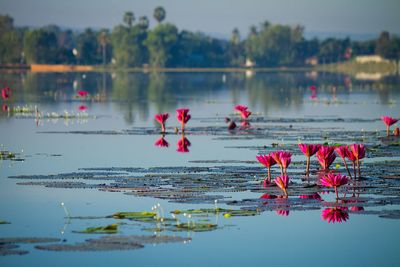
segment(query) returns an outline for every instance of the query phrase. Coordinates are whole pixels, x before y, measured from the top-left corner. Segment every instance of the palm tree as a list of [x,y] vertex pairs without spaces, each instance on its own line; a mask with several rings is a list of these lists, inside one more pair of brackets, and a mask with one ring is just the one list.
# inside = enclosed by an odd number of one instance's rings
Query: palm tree
[[238,29],[239,28],[234,28],[232,32],[231,41],[234,45],[238,45],[240,41],[240,33]]
[[160,23],[164,20],[166,16],[166,12],[164,8],[160,6],[159,6],[154,9],[153,17],[158,21],[156,22]]
[[135,21],[135,17],[133,12],[127,11],[129,12],[125,12],[123,19],[124,20],[122,21],[130,27],[132,27],[133,22]]
[[149,26],[149,21],[147,17],[146,16],[142,16],[141,18],[140,16],[138,23],[141,30],[147,30]]

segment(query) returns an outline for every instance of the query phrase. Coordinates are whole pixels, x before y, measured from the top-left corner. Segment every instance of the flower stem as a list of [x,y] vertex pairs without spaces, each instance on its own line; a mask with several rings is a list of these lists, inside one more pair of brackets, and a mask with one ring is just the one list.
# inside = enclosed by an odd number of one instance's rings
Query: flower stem
[[310,157],[307,157],[306,173],[306,176],[309,177],[309,173],[310,163]]
[[360,164],[359,159],[357,159],[357,163],[358,173],[359,179],[361,177],[360,170]]
[[268,168],[268,180],[270,183],[271,179],[271,171],[269,166]]
[[389,137],[390,133],[390,128],[388,124],[387,126],[387,137]]
[[355,180],[357,178],[356,173],[356,168],[354,160],[353,162],[353,167],[354,175],[355,179],[354,177]]
[[337,201],[339,199],[338,195],[338,191],[336,186],[333,188],[335,189],[336,197]]
[[348,173],[350,178],[352,179],[352,176],[349,169],[347,164],[345,158],[343,158],[344,165]]

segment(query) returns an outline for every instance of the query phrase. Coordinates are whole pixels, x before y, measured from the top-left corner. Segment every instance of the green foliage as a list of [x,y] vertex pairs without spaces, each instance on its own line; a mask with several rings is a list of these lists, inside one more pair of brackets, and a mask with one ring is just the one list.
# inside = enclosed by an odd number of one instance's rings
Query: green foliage
[[127,12],[125,12],[123,19],[124,23],[129,27],[132,27],[132,25],[135,19],[134,13],[129,11]]
[[154,30],[149,31],[147,38],[145,41],[146,46],[148,47],[150,59],[150,65],[154,67],[163,67],[167,66],[169,62],[172,58],[174,45],[176,46],[178,38],[178,29],[174,25],[166,23],[168,24],[160,24],[153,29]]
[[111,36],[111,41],[113,48],[113,56],[118,66],[127,67],[140,67],[147,62],[148,53],[144,43],[147,37],[147,32],[143,30],[139,25],[134,25],[136,26],[130,27],[118,26],[113,29]]
[[56,58],[58,42],[57,41],[57,37],[55,33],[51,31],[44,29],[39,29],[35,30],[29,31],[24,35],[23,47],[24,45],[24,51],[27,63],[52,64],[57,63]]
[[89,28],[79,35],[77,39],[78,61],[79,64],[99,64],[102,62],[101,49],[98,40],[97,33],[92,30]]

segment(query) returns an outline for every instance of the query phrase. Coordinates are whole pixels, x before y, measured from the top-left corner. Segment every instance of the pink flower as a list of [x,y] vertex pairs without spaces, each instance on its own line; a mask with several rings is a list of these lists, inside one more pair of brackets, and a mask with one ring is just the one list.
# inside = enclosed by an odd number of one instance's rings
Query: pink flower
[[327,208],[322,211],[321,215],[322,219],[328,221],[328,223],[337,223],[335,222],[341,223],[347,221],[349,218],[349,216],[347,212],[347,209],[342,207],[338,207],[334,208]]
[[315,91],[317,89],[315,85],[313,85],[308,88],[312,91]]
[[348,147],[346,146],[340,146],[335,148],[335,152],[342,158],[345,158],[347,155],[348,151]]
[[394,124],[399,120],[388,116],[382,116],[381,119],[383,121],[386,126],[390,126]]
[[323,170],[327,170],[334,161],[336,159],[336,155],[334,153],[334,147],[325,146],[321,146],[317,153],[316,154],[318,160]]
[[3,100],[7,100],[10,96],[11,89],[8,87],[6,87],[2,89],[1,92]]
[[385,124],[387,128],[387,136],[391,135],[390,134],[390,126],[397,122],[399,120],[388,116],[382,116],[381,118],[382,120]]
[[190,141],[185,137],[183,135],[182,137],[177,143],[177,152],[185,153],[189,152],[188,146],[189,148],[191,145]]
[[160,132],[165,133],[165,123],[168,118],[169,118],[169,114],[167,113],[163,113],[155,115],[155,120],[161,124],[162,130],[162,131]]
[[365,156],[365,145],[361,144],[354,144],[349,146],[352,153],[357,160],[363,159]]
[[181,121],[181,127],[183,133],[184,131],[184,127],[187,122],[191,119],[191,115],[189,113],[188,115],[189,109],[181,108],[183,109],[178,109],[176,110],[177,114],[177,119],[180,123]]
[[290,152],[282,151],[276,151],[270,153],[271,156],[281,168],[281,173],[282,175],[286,173],[286,169],[290,163],[292,154]]
[[266,167],[269,168],[274,165],[276,164],[276,162],[272,157],[271,155],[257,155],[256,157],[259,162]]
[[253,113],[249,111],[247,106],[241,105],[236,105],[235,108],[235,110],[239,111],[241,113],[241,117],[244,119],[246,119]]
[[320,149],[321,145],[317,144],[298,144],[299,149],[301,150],[306,157],[310,157],[312,156]]
[[321,183],[321,184],[326,187],[333,187],[335,191],[337,200],[338,198],[338,194],[337,187],[339,187],[348,183],[348,177],[340,174],[336,174],[330,173],[319,179]]
[[284,191],[284,193],[286,197],[288,196],[287,192],[287,188],[289,183],[289,177],[286,175],[282,175],[274,179],[274,181],[279,188]]
[[77,92],[78,96],[83,97],[87,97],[88,95],[88,91],[82,90],[80,90]]
[[161,137],[156,141],[154,145],[160,147],[168,147],[169,145],[169,144],[164,138],[164,136]]
[[2,106],[2,110],[5,112],[6,112],[10,109],[9,108],[7,104],[3,104]]
[[79,111],[86,111],[87,110],[87,106],[83,105],[81,105],[78,107]]

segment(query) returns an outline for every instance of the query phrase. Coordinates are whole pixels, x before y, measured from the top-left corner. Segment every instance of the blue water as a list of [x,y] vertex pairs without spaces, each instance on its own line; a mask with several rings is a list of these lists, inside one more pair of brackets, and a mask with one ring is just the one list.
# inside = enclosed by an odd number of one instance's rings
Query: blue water
[[[22,154],[23,162],[0,160],[0,218],[12,223],[0,226],[0,237],[32,236],[61,238],[71,243],[98,236],[77,234],[72,231],[111,223],[110,219],[86,220],[68,220],[60,203],[64,203],[72,216],[104,216],[119,211],[135,211],[148,210],[158,202],[167,211],[192,208],[213,208],[208,204],[193,205],[172,203],[147,197],[142,198],[120,193],[103,192],[93,189],[59,189],[17,185],[21,180],[7,179],[11,175],[52,174],[74,172],[86,167],[145,167],[168,166],[202,166],[188,161],[213,159],[230,160],[255,160],[256,150],[227,148],[231,146],[269,145],[282,139],[230,140],[217,140],[216,136],[188,135],[191,144],[189,153],[176,153],[177,135],[166,135],[169,148],[157,148],[153,143],[160,137],[156,135],[88,135],[39,133],[47,131],[125,130],[134,127],[156,127],[152,117],[159,112],[169,112],[171,116],[167,123],[169,131],[178,124],[175,119],[175,108],[189,107],[193,118],[188,124],[188,128],[196,126],[225,126],[223,119],[204,123],[207,118],[233,116],[233,106],[238,103],[247,105],[257,115],[272,117],[301,118],[305,117],[378,118],[383,115],[399,117],[400,85],[396,77],[377,82],[353,80],[351,86],[343,84],[344,76],[327,74],[314,81],[304,74],[257,73],[249,79],[242,74],[212,74],[167,74],[159,75],[118,73],[114,75],[91,73],[84,78],[79,73],[57,74],[2,74],[0,78],[8,82],[13,89],[13,96],[6,103],[11,106],[37,106],[41,112],[77,113],[79,105],[86,104],[89,118],[81,120],[72,119],[42,120],[37,126],[35,118],[0,113],[0,143],[8,150]],[[329,224],[321,218],[321,210],[310,211],[290,211],[289,216],[280,216],[275,212],[268,211],[253,217],[212,217],[211,222],[218,221],[219,229],[209,232],[176,234],[191,237],[191,242],[153,245],[145,245],[145,249],[111,252],[52,252],[35,250],[32,245],[21,245],[30,251],[29,255],[0,257],[0,266],[113,266],[117,265],[156,266],[253,266],[258,265],[297,266],[398,266],[400,259],[398,252],[400,221],[351,213],[348,222]],[[381,121],[361,123],[308,123],[300,126],[319,127],[337,127],[349,130],[376,130],[383,136],[385,128]],[[101,101],[80,101],[73,97],[79,89],[87,90],[93,96],[98,95]],[[121,234],[149,234],[133,223],[120,226]],[[312,100],[308,85],[318,85],[318,101]],[[256,196],[248,192],[239,193],[239,197]],[[338,87],[335,97],[331,90],[332,84]]]

